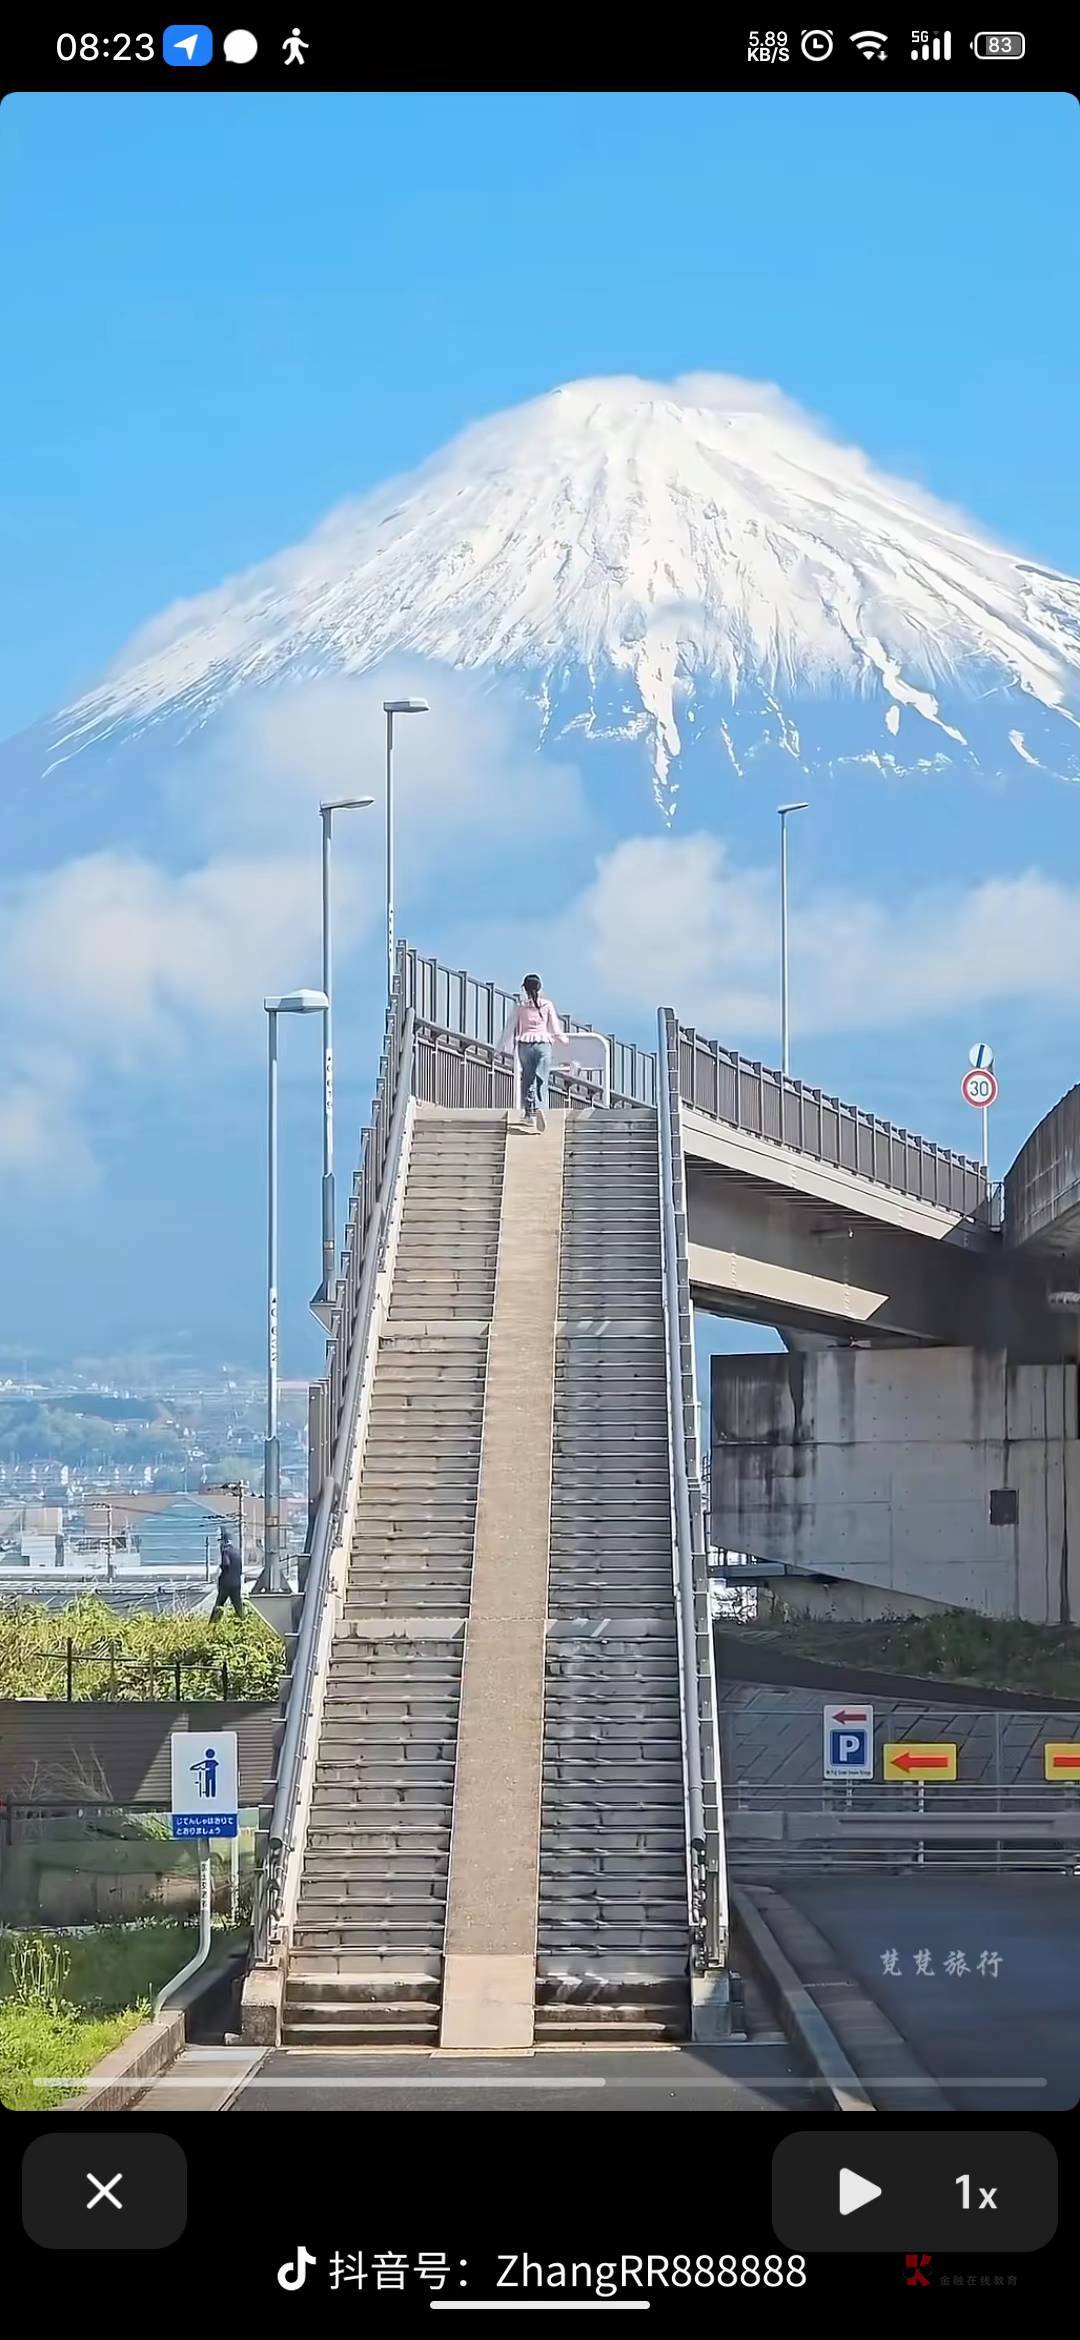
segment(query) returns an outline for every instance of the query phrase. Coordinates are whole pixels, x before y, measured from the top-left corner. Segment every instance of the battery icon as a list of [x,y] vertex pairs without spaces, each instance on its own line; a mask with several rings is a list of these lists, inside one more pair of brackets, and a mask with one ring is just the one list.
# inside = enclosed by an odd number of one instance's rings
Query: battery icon
[[1026,50],[1026,37],[1022,32],[1010,31],[979,31],[971,42],[976,57],[985,61],[1006,61],[1015,62],[1024,58]]

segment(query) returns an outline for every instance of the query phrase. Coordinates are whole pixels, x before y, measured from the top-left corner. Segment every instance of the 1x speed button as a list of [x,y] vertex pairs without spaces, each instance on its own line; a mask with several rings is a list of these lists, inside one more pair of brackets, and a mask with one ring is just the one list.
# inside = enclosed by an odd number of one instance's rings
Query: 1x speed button
[[824,2130],[798,2132],[785,2138],[773,2154],[773,2227],[784,2246],[800,2252],[845,2250],[893,2252],[917,2246],[931,2252],[1015,2253],[1040,2249],[1050,2241],[1057,2227],[1058,2159],[1048,2139],[1031,2132],[873,2131],[869,2137],[861,2124],[857,2147],[849,2132],[841,2139]]

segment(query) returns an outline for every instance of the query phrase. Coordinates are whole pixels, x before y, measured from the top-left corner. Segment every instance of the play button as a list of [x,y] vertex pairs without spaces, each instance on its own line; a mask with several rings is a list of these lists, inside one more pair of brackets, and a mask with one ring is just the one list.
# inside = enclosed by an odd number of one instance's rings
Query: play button
[[882,2192],[881,2187],[848,2168],[842,2167],[839,2172],[838,2190],[840,2215],[846,2217],[880,2197]]

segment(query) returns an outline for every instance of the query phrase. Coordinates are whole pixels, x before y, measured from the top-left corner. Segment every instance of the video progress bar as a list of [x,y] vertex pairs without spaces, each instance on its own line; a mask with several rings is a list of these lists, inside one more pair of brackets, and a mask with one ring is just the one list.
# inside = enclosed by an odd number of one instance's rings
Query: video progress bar
[[471,2311],[475,2309],[508,2312],[646,2312],[651,2306],[650,2300],[620,2301],[569,2300],[463,2300],[433,2300],[429,2303],[433,2312]]

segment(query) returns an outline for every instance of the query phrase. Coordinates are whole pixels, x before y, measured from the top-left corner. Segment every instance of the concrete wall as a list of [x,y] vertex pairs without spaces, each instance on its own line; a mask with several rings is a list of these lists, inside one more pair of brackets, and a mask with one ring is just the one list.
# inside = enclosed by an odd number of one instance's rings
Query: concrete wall
[[[1039,1622],[1080,1621],[1080,1456],[1076,1364],[1010,1365],[1004,1356],[965,1349],[879,1350],[838,1347],[783,1356],[716,1356],[712,1361],[712,1539],[716,1545],[937,1602]],[[991,1490],[1016,1491],[1016,1524],[990,1525]]]

